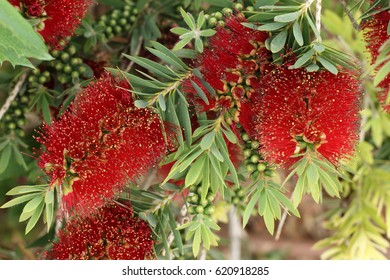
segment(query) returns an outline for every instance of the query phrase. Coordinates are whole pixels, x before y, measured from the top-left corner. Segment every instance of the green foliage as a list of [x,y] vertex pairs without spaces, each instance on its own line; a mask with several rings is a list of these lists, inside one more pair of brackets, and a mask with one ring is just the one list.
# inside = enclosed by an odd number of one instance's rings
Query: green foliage
[[199,15],[196,22],[191,13],[187,13],[182,9],[179,10],[184,20],[190,29],[186,29],[181,27],[176,27],[171,29],[171,33],[172,32],[179,35],[180,41],[176,43],[175,48],[174,46],[173,51],[179,50],[186,46],[191,40],[195,39],[195,49],[200,53],[202,53],[204,48],[203,43],[201,37],[208,37],[213,36],[216,32],[215,30],[209,29],[202,30],[202,26],[204,25],[205,19],[203,11],[199,13]]
[[187,229],[186,240],[192,239],[192,250],[194,257],[198,256],[202,244],[205,249],[209,250],[211,246],[218,246],[218,238],[213,232],[213,230],[220,230],[220,227],[208,217],[202,214],[198,214],[189,222],[184,224],[177,228],[178,230]]
[[264,218],[264,221],[268,231],[273,235],[275,226],[274,227],[275,220],[280,220],[282,216],[282,212],[283,210],[293,214],[299,218],[299,214],[296,208],[284,194],[283,188],[276,183],[262,179],[250,186],[247,190],[247,197],[249,201],[247,202],[244,214],[243,215],[243,226],[245,227],[251,215],[255,208],[256,204],[258,204],[258,214]]
[[[307,1],[296,2],[286,1],[257,1],[255,7],[260,11],[247,12],[250,23],[244,23],[245,26],[257,30],[270,32],[271,36],[266,42],[266,47],[273,53],[279,55],[287,54],[290,49],[296,54],[298,58],[292,68],[297,68],[306,67],[307,71],[316,71],[321,67],[329,71],[334,74],[338,73],[337,65],[347,68],[357,68],[351,57],[330,47],[326,46],[322,43],[322,38],[317,26],[314,24],[315,20],[311,8]],[[274,5],[279,3],[281,5]]]
[[33,64],[26,58],[34,58],[42,60],[48,60],[52,59],[48,52],[43,40],[33,29],[31,25],[23,18],[13,6],[6,1],[0,1],[0,66],[5,61],[9,61],[13,66],[20,65],[34,68]]
[[19,149],[20,147],[25,148],[28,146],[19,138],[16,135],[12,134],[10,135],[6,135],[2,137],[0,137],[0,175],[6,170],[10,162],[11,158],[15,158],[16,162],[23,167],[24,171],[28,169],[25,161]]
[[381,165],[375,164],[371,152],[375,148],[366,142],[360,143],[360,153],[354,161],[354,165],[350,171],[350,176],[351,180],[348,182],[343,182],[343,194],[344,198],[348,198],[348,205],[342,204],[333,210],[329,211],[329,218],[325,225],[326,228],[332,231],[332,235],[316,244],[317,249],[329,248],[323,253],[322,258],[327,259],[385,259],[385,254],[389,247],[390,243],[385,237],[389,238],[390,234],[390,176],[388,164]]
[[18,195],[18,197],[11,200],[0,207],[3,208],[8,208],[22,203],[26,203],[20,216],[19,222],[29,220],[26,226],[25,234],[29,233],[35,226],[43,212],[43,220],[46,225],[47,223],[47,230],[49,231],[53,220],[54,214],[54,206],[55,202],[54,193],[54,189],[51,189],[48,185],[44,185],[26,186],[19,186],[14,188],[6,194],[12,196]]
[[341,173],[330,163],[323,157],[309,151],[307,151],[301,159],[291,167],[292,170],[285,180],[285,183],[296,174],[298,178],[293,194],[293,203],[296,208],[300,203],[304,193],[311,194],[315,202],[320,203],[322,200],[322,186],[331,197],[339,197],[339,194],[342,188],[338,177],[346,177]]

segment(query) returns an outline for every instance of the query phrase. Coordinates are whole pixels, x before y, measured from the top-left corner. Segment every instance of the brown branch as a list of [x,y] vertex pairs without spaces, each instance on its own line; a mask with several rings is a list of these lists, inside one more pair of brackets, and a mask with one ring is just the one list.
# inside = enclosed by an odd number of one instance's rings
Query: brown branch
[[0,110],[0,120],[2,119],[5,114],[8,110],[14,100],[19,92],[27,76],[27,73],[23,73],[20,77],[14,88],[12,90],[9,96],[3,105]]
[[345,0],[340,0],[341,5],[342,4],[344,12],[346,13],[350,20],[355,30],[360,31],[360,27],[359,25],[354,18],[351,12],[348,8],[346,3]]

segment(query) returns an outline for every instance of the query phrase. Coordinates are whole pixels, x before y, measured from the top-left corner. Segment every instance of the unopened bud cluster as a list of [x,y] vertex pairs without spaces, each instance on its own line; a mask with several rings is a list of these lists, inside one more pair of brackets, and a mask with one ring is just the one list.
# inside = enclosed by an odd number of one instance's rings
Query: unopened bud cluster
[[138,9],[137,9],[132,1],[125,1],[125,6],[121,9],[115,9],[104,15],[100,17],[98,22],[98,26],[104,28],[104,34],[105,38],[109,40],[114,37],[119,36],[126,33],[130,31],[133,25],[137,18],[138,13]]
[[215,198],[211,190],[209,190],[206,196],[206,199],[202,201],[201,196],[202,198],[202,186],[194,186],[194,185],[189,188],[189,193],[186,199],[186,200],[189,205],[188,209],[188,213],[192,215],[197,214],[211,215],[213,214],[215,210],[215,206],[213,204],[214,198]]

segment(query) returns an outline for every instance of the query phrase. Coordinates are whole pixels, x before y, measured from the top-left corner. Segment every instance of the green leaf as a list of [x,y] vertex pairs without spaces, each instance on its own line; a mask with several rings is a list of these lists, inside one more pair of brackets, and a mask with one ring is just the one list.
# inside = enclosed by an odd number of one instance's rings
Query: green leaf
[[196,38],[195,41],[195,49],[200,53],[204,52],[203,51],[204,46],[203,45],[202,39],[198,38]]
[[25,205],[23,209],[23,212],[30,212],[37,208],[37,207],[44,199],[44,197],[40,194],[38,194]]
[[183,18],[186,23],[190,28],[192,30],[196,30],[196,24],[194,19],[192,15],[188,13],[187,13],[181,8],[180,7],[180,12]]
[[337,75],[338,71],[336,67],[330,62],[324,58],[323,58],[319,56],[317,56],[317,60],[320,62],[323,67],[324,67],[330,72],[335,75]]
[[274,233],[274,217],[271,210],[269,205],[267,205],[266,208],[264,215],[264,221],[267,229],[272,236]]
[[27,234],[31,231],[38,221],[42,213],[44,205],[43,201],[41,201],[41,203],[37,206],[35,210],[26,227],[25,234]]
[[309,185],[313,184],[313,185],[317,183],[319,178],[319,175],[316,167],[315,164],[311,163],[311,165],[310,163],[306,169],[306,177],[307,175]]
[[19,218],[19,222],[23,222],[29,219],[34,214],[35,210],[35,208],[33,211],[29,212],[22,212]]
[[163,94],[160,94],[158,97],[158,103],[162,111],[166,111],[166,107],[165,98]]
[[194,88],[199,96],[206,104],[207,105],[209,105],[209,101],[206,95],[202,89],[191,79],[190,80],[191,84]]
[[[275,22],[274,23],[270,23],[259,26],[255,26],[251,28],[257,30],[262,31],[273,31],[278,30],[286,26],[287,24],[288,23]],[[245,26],[249,27],[247,23]]]
[[138,108],[147,108],[148,106],[148,102],[143,100],[136,100],[134,103],[134,105]]
[[199,30],[200,30],[205,22],[204,13],[205,12],[201,11],[198,16],[196,25],[196,29]]
[[296,21],[293,25],[293,34],[295,39],[299,46],[303,46],[304,42],[302,33],[301,28],[301,27],[298,21]]
[[299,176],[299,178],[295,187],[293,194],[293,202],[294,208],[297,208],[300,203],[302,200],[303,195],[305,188],[306,175],[305,173],[301,176]]
[[390,61],[388,61],[384,66],[380,68],[378,72],[376,74],[374,78],[374,86],[376,86],[385,79],[385,77],[389,75],[390,71]]
[[208,37],[212,36],[216,34],[216,31],[212,29],[208,29],[204,30],[201,30],[200,32],[200,36],[207,37]]
[[282,50],[284,47],[285,46],[288,33],[287,30],[283,30],[272,39],[270,46],[272,53],[276,53]]
[[313,64],[313,63],[309,65],[306,67],[307,72],[314,72],[319,70],[319,66],[317,64]]
[[42,95],[42,98],[40,98],[40,105],[42,109],[42,113],[45,121],[48,125],[49,124],[51,123],[51,117],[50,106],[48,101],[45,95]]
[[206,150],[210,148],[214,141],[215,135],[216,137],[216,132],[213,130],[204,136],[201,141],[200,146],[202,150]]
[[167,62],[168,63],[182,71],[187,71],[191,69],[180,59],[170,50],[163,45],[155,41],[151,43],[154,48],[155,49],[149,48],[147,48],[149,51],[158,57],[163,61]]
[[202,155],[204,156],[199,157],[190,168],[185,178],[185,186],[187,187],[192,185],[195,184],[198,179],[203,171],[203,167],[205,163],[206,159],[206,155]]
[[20,150],[19,149],[16,145],[12,145],[13,152],[17,163],[20,165],[26,170],[28,169],[27,165],[22,155]]
[[260,197],[260,191],[257,190],[252,196],[250,200],[245,209],[243,216],[243,227],[245,227],[247,223],[248,222],[252,212],[253,212],[254,208]]
[[8,208],[22,203],[32,199],[38,195],[40,195],[41,194],[34,193],[32,194],[27,194],[13,199],[9,201],[0,207],[1,208]]
[[171,50],[176,51],[181,49],[189,43],[193,38],[194,37],[188,37],[186,38],[185,38],[176,43],[173,49]]
[[46,190],[48,185],[46,184],[42,185],[24,185],[15,187],[6,193],[6,195],[16,195],[28,193],[35,192],[42,192]]
[[281,22],[288,23],[294,21],[301,15],[301,11],[297,11],[295,12],[282,14],[277,16],[275,16],[274,21],[277,22]]
[[41,60],[49,60],[53,59],[48,52],[47,48],[42,38],[34,31],[32,27],[13,6],[6,1],[0,1],[0,67],[3,61],[9,61],[13,66],[20,65],[35,68],[27,58],[35,58]]
[[310,49],[310,50],[303,54],[295,63],[293,67],[295,68],[299,68],[306,64],[311,59],[314,54],[315,51],[312,49]]
[[325,51],[325,47],[322,43],[318,42],[314,42],[313,47],[313,49],[319,53],[321,53]]
[[306,13],[305,14],[306,18],[310,26],[316,37],[316,38],[320,40],[321,38],[321,36],[318,30],[310,16],[308,12]]
[[9,145],[2,151],[0,161],[0,174],[4,172],[8,166],[11,155],[12,148],[11,145]]
[[237,138],[235,134],[231,131],[229,127],[226,128],[228,129],[223,129],[223,132],[226,137],[230,143],[231,142],[232,144],[236,144],[237,142]]
[[170,31],[175,34],[180,35],[182,35],[190,31],[190,30],[180,27],[173,27],[175,28],[171,28]]
[[211,149],[210,150],[215,157],[218,161],[223,162],[224,160],[223,156],[222,155],[218,149],[215,143],[214,142],[211,146]]
[[[330,196],[335,196],[339,197],[339,190],[337,186],[328,173],[327,173],[320,168],[318,169],[319,175],[319,177],[323,186],[327,192]],[[336,175],[331,175],[334,176]]]
[[269,5],[273,5],[277,3],[280,0],[257,0],[254,5],[254,8],[258,9],[263,6]]
[[50,204],[46,204],[45,209],[45,215],[46,219],[47,229],[49,231],[53,220],[54,212],[54,203],[48,203]]
[[220,227],[214,222],[209,218],[205,217],[203,221],[205,225],[209,228],[217,231],[220,230]]
[[177,74],[172,70],[171,69],[151,60],[150,60],[146,58],[127,55],[128,54],[123,54],[123,56],[127,58],[142,67],[143,67],[153,73],[159,77],[164,78],[169,80],[173,80],[177,78],[178,78]]
[[193,255],[196,257],[198,255],[200,247],[201,241],[201,229],[200,227],[196,229],[193,241]]
[[45,204],[49,204],[54,203],[54,189],[48,189],[47,193],[46,191],[45,200]]

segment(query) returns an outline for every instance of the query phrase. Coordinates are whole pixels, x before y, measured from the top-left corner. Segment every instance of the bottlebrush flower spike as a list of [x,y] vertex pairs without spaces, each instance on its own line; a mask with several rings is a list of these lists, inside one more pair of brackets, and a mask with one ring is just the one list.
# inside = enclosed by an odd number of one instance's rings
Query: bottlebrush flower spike
[[[226,18],[225,26],[216,28],[216,34],[209,40],[209,47],[204,50],[197,62],[198,67],[205,81],[210,84],[217,93],[218,96],[207,95],[209,101],[209,105],[200,99],[196,91],[189,81],[184,83],[184,90],[199,108],[202,111],[207,111],[213,109],[218,109],[223,111],[231,109],[233,118],[237,119],[239,115],[235,113],[243,101],[249,97],[251,93],[259,87],[259,78],[261,75],[262,65],[268,62],[269,54],[265,47],[265,41],[268,37],[267,33],[250,29],[241,24],[247,21],[242,14],[239,14]],[[201,89],[202,85],[197,78],[191,78]]]
[[91,3],[91,0],[17,0],[9,0],[10,3],[15,6],[20,8],[25,17],[35,19],[39,19],[40,21],[36,26],[36,30],[41,34],[47,44],[51,47],[57,49],[62,49],[67,38],[72,36],[75,30],[80,24],[82,19],[85,15]]
[[86,87],[76,98],[68,111],[50,125],[44,125],[37,140],[46,147],[46,151],[40,156],[39,166],[44,169],[51,179],[50,186],[59,188],[63,194],[62,203],[64,211],[68,214],[74,209],[82,213],[86,213],[102,205],[124,186],[126,182],[134,180],[143,175],[164,156],[168,149],[163,132],[163,126],[159,116],[149,109],[140,109],[135,107],[126,81],[117,81],[107,74],[105,76]]
[[299,159],[293,156],[304,151],[309,146],[335,165],[339,164],[340,160],[351,156],[358,140],[359,122],[359,115],[361,91],[357,78],[354,74],[346,72],[335,75],[323,70],[311,73],[301,69],[291,71],[280,66],[262,79],[262,97],[257,105],[258,121],[256,128],[258,133],[257,137],[260,143],[260,152],[264,157],[266,161],[283,165],[287,168]]
[[112,203],[101,208],[95,213],[87,217],[75,217],[68,222],[63,230],[58,233],[59,240],[50,251],[45,253],[45,259],[70,260],[89,260],[96,259],[100,260],[104,259],[119,260],[143,260],[151,257],[153,253],[153,248],[154,241],[151,235],[151,231],[147,223],[133,216],[132,209]]
[[[371,64],[375,64],[379,55],[379,51],[386,41],[390,39],[388,32],[388,26],[390,19],[390,10],[384,10],[373,15],[367,20],[362,23],[362,28],[364,37],[367,44],[367,48],[371,55]],[[378,98],[386,112],[390,113],[390,104],[386,100],[388,96],[390,88],[390,75],[388,75],[378,84]],[[385,61],[376,67],[376,71],[377,70],[384,66],[387,61]]]

